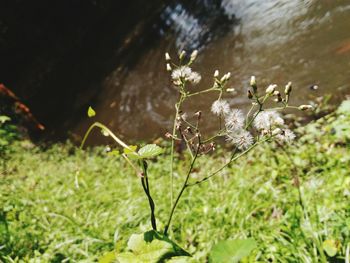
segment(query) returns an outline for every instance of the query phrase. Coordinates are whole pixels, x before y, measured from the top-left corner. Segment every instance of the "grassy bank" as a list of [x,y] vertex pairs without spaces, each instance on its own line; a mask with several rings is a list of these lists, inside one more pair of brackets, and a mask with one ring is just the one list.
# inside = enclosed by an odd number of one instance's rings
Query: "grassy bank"
[[[350,109],[348,101],[338,112],[309,125],[301,131],[299,141],[285,148],[264,145],[238,161],[229,168],[200,186],[193,186],[185,194],[178,208],[170,236],[201,262],[205,262],[210,248],[220,240],[247,237],[253,237],[258,244],[251,257],[250,262],[316,262],[321,260],[323,255],[330,261],[344,262],[350,248]],[[150,229],[148,204],[139,181],[123,160],[105,153],[103,147],[81,151],[71,144],[57,144],[44,149],[25,141],[17,141],[10,146],[3,157],[0,188],[0,258],[5,262],[93,262],[111,249],[122,250],[131,234]],[[165,224],[169,211],[169,173],[166,169],[168,160],[160,158],[150,164],[149,174],[160,227]],[[201,159],[193,177],[199,177],[203,172],[212,170],[224,163],[223,153],[217,153],[217,157]],[[329,257],[326,251],[320,252],[319,248],[328,244],[337,251],[335,257]],[[176,184],[180,186],[184,172],[177,175]],[[177,164],[181,170],[186,159],[181,159]],[[295,185],[300,181],[301,194]]]

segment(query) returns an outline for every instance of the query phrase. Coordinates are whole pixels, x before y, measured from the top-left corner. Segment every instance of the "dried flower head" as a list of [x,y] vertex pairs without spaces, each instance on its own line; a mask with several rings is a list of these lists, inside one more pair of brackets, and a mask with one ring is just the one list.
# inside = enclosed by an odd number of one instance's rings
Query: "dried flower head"
[[214,101],[214,102],[211,107],[211,112],[218,116],[225,115],[229,113],[230,111],[230,107],[227,101],[219,99],[219,100]]
[[231,131],[244,128],[243,127],[245,118],[242,111],[238,109],[232,109],[225,117],[225,125],[227,129],[227,130]]
[[309,105],[300,105],[298,108],[299,110],[304,111],[310,110],[313,109],[313,106]]

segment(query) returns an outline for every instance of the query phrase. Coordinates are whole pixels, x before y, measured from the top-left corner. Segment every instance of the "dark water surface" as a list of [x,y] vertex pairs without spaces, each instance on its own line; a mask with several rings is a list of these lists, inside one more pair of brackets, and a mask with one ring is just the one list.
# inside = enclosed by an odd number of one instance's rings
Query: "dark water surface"
[[[232,106],[246,108],[250,105],[245,96],[250,76],[255,74],[259,82],[266,84],[272,82],[284,86],[287,81],[294,81],[294,104],[307,103],[310,93],[309,85],[317,84],[319,88],[314,95],[333,94],[340,100],[350,93],[350,0],[344,0],[263,0],[224,0],[213,8],[197,10],[180,4],[173,4],[166,7],[160,13],[158,22],[154,26],[159,35],[141,49],[127,55],[133,63],[125,61],[104,79],[97,97],[91,104],[97,112],[96,120],[101,121],[126,138],[141,139],[148,139],[163,135],[171,126],[174,105],[178,95],[170,83],[168,74],[165,70],[164,53],[169,51],[173,58],[178,49],[186,48],[190,50],[197,48],[201,51],[193,68],[202,74],[202,80],[198,88],[204,89],[212,85],[212,76],[215,69],[219,69],[223,73],[229,71],[233,74],[229,85],[237,90],[237,95],[228,97]],[[206,95],[199,98],[192,104],[185,107],[190,113],[199,110],[204,111],[211,127],[215,117],[207,112],[215,96]],[[82,135],[92,120],[86,118],[75,125],[74,133]]]

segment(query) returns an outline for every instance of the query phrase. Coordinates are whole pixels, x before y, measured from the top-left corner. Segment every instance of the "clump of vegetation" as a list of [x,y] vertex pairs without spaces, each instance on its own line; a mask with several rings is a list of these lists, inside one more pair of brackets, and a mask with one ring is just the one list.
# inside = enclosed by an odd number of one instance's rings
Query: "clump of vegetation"
[[[252,76],[247,97],[252,100],[251,110],[245,115],[238,109],[232,109],[222,96],[230,74],[219,77],[219,73],[215,71],[213,86],[202,93],[218,92],[218,99],[212,104],[212,112],[218,115],[219,128],[217,132],[206,137],[200,130],[205,117],[199,112],[185,116],[181,106],[183,101],[200,93],[190,93],[185,86],[200,81],[200,75],[189,68],[197,56],[196,51],[184,65],[184,54],[180,53],[180,65],[168,64],[167,68],[172,72],[172,79],[179,92],[173,131],[167,134],[169,142],[162,142],[162,147],[152,144],[137,148],[122,141],[103,124],[95,123],[89,130],[83,142],[94,127],[100,128],[104,134],[111,136],[122,148],[121,152],[116,149],[95,148],[82,151],[70,144],[55,145],[48,149],[41,149],[23,140],[10,144],[11,151],[1,176],[0,258],[6,262],[35,262],[40,259],[45,262],[112,262],[210,262],[236,262],[241,259],[247,262],[326,262],[333,259],[349,261],[350,248],[349,165],[350,125],[349,102],[344,102],[338,111],[297,131],[299,141],[293,140],[296,135],[286,127],[282,118],[276,111],[289,107],[291,84],[287,84],[283,93],[276,91],[276,85],[270,85],[263,93]],[[234,147],[231,153],[215,145],[215,140],[223,136]],[[175,143],[182,143],[188,150],[181,159],[174,149]],[[267,99],[272,99],[279,105],[272,109],[265,108]],[[164,152],[169,154],[171,158],[159,158]],[[141,198],[139,190],[145,191],[146,199]],[[96,113],[90,108],[88,113],[92,118]],[[296,108],[305,110],[311,107],[304,105]],[[172,198],[173,189],[179,189],[176,195]],[[164,146],[170,146],[170,150],[163,150]]]

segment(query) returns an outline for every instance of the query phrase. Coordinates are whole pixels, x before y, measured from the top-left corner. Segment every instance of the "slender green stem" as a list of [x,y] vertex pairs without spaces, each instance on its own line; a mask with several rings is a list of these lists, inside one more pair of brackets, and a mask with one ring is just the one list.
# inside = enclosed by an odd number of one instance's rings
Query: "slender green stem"
[[176,128],[177,118],[178,118],[181,105],[184,99],[184,96],[182,92],[179,99],[179,100],[175,105],[175,109],[176,111],[174,120],[173,125],[172,138],[171,143],[171,147],[170,160],[171,158],[170,169],[171,184],[170,193],[170,201],[172,207],[173,205],[173,196],[174,188],[173,190],[174,177],[173,173],[174,165],[174,148],[175,144]]
[[246,127],[248,124],[248,120],[252,110],[254,109],[256,105],[254,103],[249,110],[247,114],[246,121]]
[[194,158],[193,158],[185,180],[183,185],[172,207],[169,218],[164,230],[164,235],[167,235],[171,222],[172,218],[178,203],[183,193],[188,186],[188,181],[190,177],[190,175],[194,166],[194,164],[198,156],[199,151],[201,143],[200,142],[200,137],[198,137],[198,144],[196,152]]
[[100,128],[104,131],[108,133],[108,135],[112,137],[118,144],[127,149],[135,153],[135,154],[139,154],[132,149],[120,139],[109,129],[104,125],[98,122],[94,122],[89,128],[85,134],[81,144],[80,149],[82,149],[83,148],[88,137],[92,130],[96,127]]
[[217,88],[213,88],[214,87],[204,90],[192,93],[187,94],[187,98],[188,97],[194,96],[206,93],[213,91],[217,91],[222,92],[222,90]]
[[193,186],[201,183],[205,181],[206,181],[212,177],[217,174],[233,162],[240,158],[241,157],[246,154],[254,148],[260,144],[269,140],[270,140],[271,137],[269,137],[265,139],[254,144],[250,147],[244,151],[239,154],[240,155],[235,156],[236,153],[236,149],[234,152],[231,157],[229,161],[209,175],[205,177],[200,180],[193,183],[186,185],[189,186]]
[[149,204],[151,211],[151,221],[152,229],[156,231],[157,230],[155,214],[155,205],[153,199],[152,199],[149,187],[147,170],[147,166],[146,162],[142,160],[141,163],[142,168],[143,172],[143,177],[141,177],[141,183],[142,185],[149,202]]

